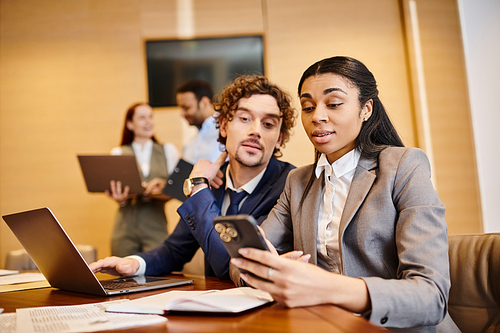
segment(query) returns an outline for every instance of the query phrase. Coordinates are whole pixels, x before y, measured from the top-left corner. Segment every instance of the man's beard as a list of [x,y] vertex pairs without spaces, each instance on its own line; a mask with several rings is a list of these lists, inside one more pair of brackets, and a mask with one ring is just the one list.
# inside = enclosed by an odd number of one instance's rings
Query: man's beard
[[[235,156],[235,160],[242,165],[246,167],[257,167],[262,165],[265,164],[264,157],[265,155],[263,150],[261,150],[261,157],[260,159],[256,161],[251,163],[245,162],[243,157],[239,153],[239,148],[241,147],[241,143],[237,150]],[[257,153],[253,154],[256,155]]]

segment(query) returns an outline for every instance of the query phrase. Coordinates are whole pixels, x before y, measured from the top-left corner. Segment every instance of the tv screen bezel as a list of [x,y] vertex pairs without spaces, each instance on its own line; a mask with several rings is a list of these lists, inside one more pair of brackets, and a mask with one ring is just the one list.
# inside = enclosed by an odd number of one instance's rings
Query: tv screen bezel
[[[144,40],[144,47],[148,102],[153,107],[172,107],[176,106],[175,97],[175,91],[179,85],[191,78],[196,78],[205,80],[212,84],[215,96],[219,94],[224,86],[240,74],[255,74],[266,75],[265,52],[265,46],[264,35],[260,34],[249,34],[247,35],[236,35],[208,37],[200,37],[185,39],[176,38],[170,39],[148,39]],[[154,74],[150,62],[150,45],[159,43],[177,45],[184,43],[209,43],[213,41],[217,42],[237,39],[246,40],[258,39],[260,46],[260,54],[253,61],[260,61],[260,67],[258,70],[252,69],[247,71],[234,73],[232,72],[225,75],[219,75],[216,82],[206,71],[203,75],[191,75],[189,76],[177,75],[161,88],[158,88],[158,80],[154,80]],[[195,66],[199,66],[198,71],[203,71],[202,66],[210,66],[210,59],[197,55],[191,59],[181,61],[184,62],[192,62],[192,67],[186,64],[185,70],[196,72]],[[165,92],[165,96],[161,95],[161,98],[154,97],[159,95],[158,89]],[[160,77],[167,77],[167,74],[156,74]]]

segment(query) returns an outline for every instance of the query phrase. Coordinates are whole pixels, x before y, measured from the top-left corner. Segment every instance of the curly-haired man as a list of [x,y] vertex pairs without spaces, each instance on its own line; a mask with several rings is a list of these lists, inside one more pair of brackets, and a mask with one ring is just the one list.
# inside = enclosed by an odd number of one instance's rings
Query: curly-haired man
[[[253,216],[259,224],[265,219],[283,190],[288,172],[294,168],[291,164],[277,160],[275,156],[279,156],[281,148],[289,138],[291,129],[295,122],[295,115],[290,96],[261,76],[241,76],[225,88],[214,107],[218,113],[216,117],[220,131],[219,141],[225,144],[227,150],[213,163],[207,160],[200,160],[194,167],[185,184],[185,194],[189,197],[178,209],[180,220],[172,234],[156,249],[126,258],[110,257],[91,264],[93,271],[126,275],[142,274],[151,275],[162,275],[181,270],[184,264],[191,260],[198,248],[202,248],[205,255],[205,275],[229,279],[229,255],[225,249],[219,236],[212,226],[212,222],[216,216],[235,214],[248,214]],[[231,203],[234,192],[241,194],[242,200],[236,205]]]

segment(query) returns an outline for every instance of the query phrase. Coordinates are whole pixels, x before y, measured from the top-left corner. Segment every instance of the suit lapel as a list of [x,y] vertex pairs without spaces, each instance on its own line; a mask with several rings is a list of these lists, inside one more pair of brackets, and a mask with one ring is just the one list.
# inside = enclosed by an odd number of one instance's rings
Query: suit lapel
[[377,166],[376,160],[372,160],[361,157],[355,172],[344,208],[339,227],[342,236],[345,229],[348,225],[364,200],[371,188],[376,178],[375,170]]
[[221,168],[222,174],[223,172],[223,177],[222,179],[223,183],[218,189],[212,188],[212,194],[214,195],[218,208],[221,209],[223,200],[224,199],[226,183],[226,171],[228,163],[226,162]]
[[312,255],[311,262],[317,263],[317,244],[318,226],[320,207],[322,203],[324,194],[324,174],[322,173],[319,178],[315,179],[307,195],[301,210],[300,217],[294,224],[294,228],[297,227],[300,229],[301,240],[304,253],[308,253]]

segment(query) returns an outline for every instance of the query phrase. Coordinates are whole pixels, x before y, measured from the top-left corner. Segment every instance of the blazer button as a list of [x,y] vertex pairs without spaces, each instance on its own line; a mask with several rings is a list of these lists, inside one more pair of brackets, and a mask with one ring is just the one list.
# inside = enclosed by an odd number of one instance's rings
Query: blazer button
[[184,216],[184,217],[187,223],[192,230],[195,230],[196,226],[195,228],[195,222],[194,224],[192,216],[189,213]]
[[388,319],[387,317],[383,317],[380,321],[380,322],[382,325],[386,323],[387,323]]

